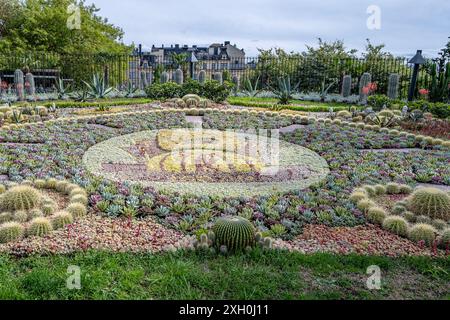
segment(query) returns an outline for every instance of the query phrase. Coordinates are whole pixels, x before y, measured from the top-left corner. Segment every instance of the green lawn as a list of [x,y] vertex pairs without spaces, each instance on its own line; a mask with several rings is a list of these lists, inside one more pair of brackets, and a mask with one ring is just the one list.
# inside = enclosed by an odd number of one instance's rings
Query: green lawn
[[[331,106],[336,111],[344,110],[348,110],[350,106],[349,104],[333,102],[329,102],[325,103],[309,101],[295,100],[291,100],[289,105],[285,105],[285,109],[288,109],[298,111],[321,112],[328,112]],[[270,108],[272,104],[276,104],[278,100],[275,98],[246,97],[230,97],[226,100],[232,105],[251,107]]]
[[[449,299],[450,259],[366,257],[362,256],[339,256],[326,254],[304,255],[297,253],[255,251],[250,254],[225,257],[198,253],[153,254],[109,253],[92,251],[68,256],[34,257],[17,259],[0,254],[0,299],[380,299]],[[367,279],[366,270],[369,265],[378,265],[382,271],[382,290],[368,290],[365,284]],[[70,290],[66,288],[67,269],[70,264],[81,267],[81,290]]]

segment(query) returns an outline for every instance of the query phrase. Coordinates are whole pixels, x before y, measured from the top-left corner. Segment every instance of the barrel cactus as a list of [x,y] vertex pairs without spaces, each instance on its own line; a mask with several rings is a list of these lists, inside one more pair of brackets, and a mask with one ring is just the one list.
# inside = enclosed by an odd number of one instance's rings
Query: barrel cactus
[[9,221],[13,220],[13,214],[10,212],[3,212],[1,213],[0,214],[0,224],[7,222],[11,222]]
[[251,222],[244,218],[237,216],[232,217],[227,217],[219,218],[214,225],[213,229],[215,236],[215,242],[218,247],[226,246],[229,251],[238,251],[243,250],[250,246],[250,247],[254,246],[255,242],[255,231],[253,226]]
[[174,74],[174,79],[177,84],[182,85],[184,81],[183,71],[181,69],[177,69]]
[[406,236],[408,232],[408,223],[403,217],[397,216],[389,216],[384,220],[382,225],[383,229],[387,230],[395,234],[402,236]]
[[450,196],[442,190],[434,188],[420,188],[413,192],[409,201],[409,207],[412,212],[418,215],[425,215],[433,219],[441,219],[446,221],[450,220]]
[[62,212],[58,212],[53,216],[52,223],[53,229],[60,229],[72,223],[73,221],[73,219],[72,214],[66,211],[60,211]]
[[206,74],[205,70],[201,70],[198,75],[198,79],[199,83],[203,84],[206,80]]
[[24,228],[20,223],[14,222],[7,222],[9,223],[5,223],[0,226],[0,243],[6,243],[19,240],[23,237],[24,233]]
[[347,97],[350,96],[351,92],[352,78],[350,75],[347,75],[343,77],[342,88],[342,93],[343,97]]
[[85,216],[87,212],[86,206],[80,203],[72,203],[67,207],[66,211],[70,213],[74,219],[76,219],[80,217]]
[[22,71],[23,70],[17,69],[14,74],[14,83],[16,91],[17,96],[19,101],[25,100],[24,99],[24,75]]
[[387,96],[391,99],[396,99],[398,98],[399,82],[399,78],[400,80],[399,74],[390,74],[388,81],[388,91]]
[[446,249],[450,249],[450,228],[446,228],[446,229],[442,231],[441,235],[439,238],[439,244],[441,248]]
[[33,236],[44,236],[48,234],[53,230],[51,222],[46,218],[40,217],[32,220],[27,230],[28,235]]
[[409,229],[408,233],[408,237],[411,241],[416,243],[422,241],[424,241],[426,245],[431,245],[435,241],[436,235],[436,231],[434,227],[428,224],[416,224]]
[[38,190],[32,187],[23,185],[13,187],[0,196],[0,207],[7,211],[28,210],[33,209],[40,205],[41,195]]

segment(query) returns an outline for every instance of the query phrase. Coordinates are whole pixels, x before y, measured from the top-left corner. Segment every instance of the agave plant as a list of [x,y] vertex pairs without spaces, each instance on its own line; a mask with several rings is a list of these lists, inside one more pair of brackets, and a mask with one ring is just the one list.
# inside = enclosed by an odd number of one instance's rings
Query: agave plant
[[59,78],[56,81],[55,90],[56,88],[57,94],[59,99],[63,99],[66,95],[67,97],[70,89],[70,85],[66,86],[65,87],[63,79]]
[[243,92],[244,95],[250,97],[256,97],[260,92],[261,91],[256,88],[258,88],[259,80],[259,75],[254,84],[253,85],[250,79],[246,79],[246,81],[244,83],[244,88],[245,90]]
[[333,79],[331,83],[327,86],[326,85],[326,81],[325,78],[322,82],[321,87],[321,91],[320,95],[321,99],[321,102],[325,102],[325,100],[327,96],[330,89],[336,84],[337,80],[335,79]]
[[90,96],[88,91],[86,90],[79,90],[81,91],[76,91],[71,94],[71,98],[78,102],[84,102],[88,100]]
[[289,103],[289,101],[293,99],[292,96],[296,91],[300,85],[300,82],[292,88],[290,77],[286,76],[287,77],[280,77],[278,80],[278,86],[279,87],[275,88],[269,86],[270,89],[273,93],[279,100],[278,104],[283,104],[285,105]]
[[104,77],[99,76],[98,74],[94,74],[93,77],[91,84],[84,81],[83,81],[87,88],[90,96],[97,99],[105,98],[113,89],[113,87],[107,87]]
[[129,98],[133,97],[136,92],[138,91],[138,87],[134,86],[132,82],[128,82],[127,85],[126,90],[126,94],[125,96]]
[[367,124],[368,123],[374,125],[381,126],[379,127],[386,128],[393,127],[397,124],[398,120],[398,117],[394,116],[381,116],[377,114],[370,114],[370,115],[366,117]]

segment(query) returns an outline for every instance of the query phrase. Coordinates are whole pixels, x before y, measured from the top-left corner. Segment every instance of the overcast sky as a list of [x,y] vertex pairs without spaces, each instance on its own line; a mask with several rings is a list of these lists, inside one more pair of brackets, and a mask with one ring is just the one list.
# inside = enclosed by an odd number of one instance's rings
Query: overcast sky
[[[245,50],[248,56],[257,54],[257,48],[281,47],[289,51],[304,51],[305,44],[316,45],[318,36],[327,41],[338,39],[343,40],[348,48],[364,49],[365,39],[369,37],[374,44],[385,43],[388,50],[396,54],[408,56],[414,53],[416,49],[423,49],[426,56],[435,55],[446,43],[450,34],[450,0],[333,0],[227,0],[223,1],[177,0],[89,0],[101,9],[100,14],[125,30],[124,43],[142,43],[145,48],[149,48],[153,45],[188,44],[206,45],[227,40]],[[381,30],[369,30],[367,26],[367,7],[375,5],[381,9]]]

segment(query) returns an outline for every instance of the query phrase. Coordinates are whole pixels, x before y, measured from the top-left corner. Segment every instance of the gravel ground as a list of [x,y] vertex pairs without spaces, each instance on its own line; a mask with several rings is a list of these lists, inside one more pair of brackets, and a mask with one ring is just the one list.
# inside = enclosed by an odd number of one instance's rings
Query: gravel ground
[[[92,249],[120,252],[157,252],[182,248],[192,247],[192,236],[186,236],[180,232],[163,227],[149,218],[137,220],[107,218],[94,215],[90,215],[61,230],[55,231],[43,238],[31,237],[18,242],[0,245],[0,252],[6,252],[18,256],[27,256],[35,254],[64,254]],[[447,252],[440,250],[434,253],[431,248],[421,247],[404,238],[399,237],[372,225],[365,226],[332,228],[321,225],[308,225],[301,236],[291,241],[276,240],[274,247],[279,248],[293,250],[305,253],[327,252],[341,254],[347,254],[354,253],[368,255],[401,256],[405,255],[442,256]]]

